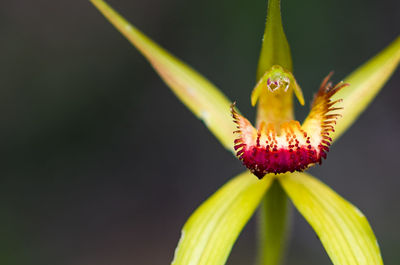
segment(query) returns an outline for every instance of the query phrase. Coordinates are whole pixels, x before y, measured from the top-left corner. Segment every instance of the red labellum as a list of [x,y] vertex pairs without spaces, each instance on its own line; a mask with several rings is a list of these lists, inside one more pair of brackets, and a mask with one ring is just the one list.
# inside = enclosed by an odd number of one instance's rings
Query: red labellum
[[260,179],[266,174],[271,173],[279,174],[287,172],[302,171],[314,164],[322,162],[322,158],[326,159],[330,144],[332,140],[329,136],[334,130],[335,121],[340,115],[333,112],[342,108],[333,108],[331,107],[339,101],[331,102],[330,98],[338,91],[348,84],[340,83],[334,87],[328,82],[330,74],[322,83],[319,91],[314,99],[310,114],[301,126],[299,122],[294,120],[281,123],[278,127],[274,124],[265,122],[261,122],[257,131],[248,120],[236,112],[233,103],[231,109],[233,119],[236,124],[238,129],[235,133],[239,136],[234,142],[234,148],[238,157],[249,170]]

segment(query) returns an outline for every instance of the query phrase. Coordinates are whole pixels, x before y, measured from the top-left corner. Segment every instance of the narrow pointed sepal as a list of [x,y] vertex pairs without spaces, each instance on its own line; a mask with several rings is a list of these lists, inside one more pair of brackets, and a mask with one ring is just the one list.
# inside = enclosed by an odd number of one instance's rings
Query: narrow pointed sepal
[[176,95],[210,130],[227,149],[232,150],[232,144],[233,138],[232,131],[234,127],[231,122],[229,115],[229,111],[230,101],[211,83],[197,72],[159,46],[127,21],[107,4],[102,0],[90,0],[106,18],[143,54],[160,76]]
[[309,223],[317,234],[334,265],[381,265],[383,264],[378,244],[374,234],[366,218],[360,210],[341,197],[327,186],[311,176],[304,173],[294,173],[283,176],[278,179],[291,200],[299,211]]
[[273,178],[265,178],[260,181],[253,177],[249,172],[244,172],[230,181],[221,188],[198,208],[192,215],[183,227],[181,237],[177,247],[172,265],[204,265],[208,264],[217,265],[224,265],[233,245],[243,228],[256,209],[265,193],[271,184]]
[[400,37],[397,37],[390,45],[357,69],[343,80],[350,85],[334,95],[332,100],[343,99],[343,103],[341,104],[344,108],[342,113],[343,117],[337,123],[335,132],[332,136],[333,140],[337,139],[341,135],[353,124],[358,117],[375,97],[399,65],[400,61]]
[[257,73],[257,81],[261,78],[264,73],[274,65],[279,65],[292,72],[292,61],[290,47],[283,29],[280,4],[280,0],[268,0],[267,16],[265,30],[263,37],[262,45],[258,64]]

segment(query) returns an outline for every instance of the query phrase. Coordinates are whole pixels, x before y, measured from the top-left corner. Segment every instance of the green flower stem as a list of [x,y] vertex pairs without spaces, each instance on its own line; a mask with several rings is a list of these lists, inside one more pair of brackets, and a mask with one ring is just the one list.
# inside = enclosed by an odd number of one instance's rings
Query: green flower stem
[[259,242],[258,265],[276,265],[281,263],[286,244],[288,221],[288,198],[278,181],[274,181],[267,193],[264,197],[259,211]]

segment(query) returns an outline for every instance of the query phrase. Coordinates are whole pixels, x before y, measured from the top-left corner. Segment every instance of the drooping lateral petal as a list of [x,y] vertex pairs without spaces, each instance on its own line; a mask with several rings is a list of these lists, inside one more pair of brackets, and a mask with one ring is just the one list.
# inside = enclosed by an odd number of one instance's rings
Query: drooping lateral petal
[[365,216],[354,206],[337,194],[327,186],[311,176],[304,173],[295,173],[282,176],[279,180],[292,202],[313,228],[319,237],[323,245],[334,265],[379,265],[383,264],[378,244],[371,228]]
[[358,117],[375,97],[380,90],[398,66],[400,62],[400,37],[399,37],[389,45],[389,46],[356,70],[346,78],[343,80],[350,85],[344,88],[331,98],[332,100],[343,99],[343,103],[342,105],[344,108],[342,112],[343,117],[337,121],[335,132],[332,137],[335,141],[347,128],[351,126]]
[[197,72],[162,48],[138,30],[121,16],[106,3],[101,0],[90,0],[106,18],[143,54],[165,82],[182,102],[200,119],[201,119],[210,130],[227,149],[232,150],[233,144],[233,134],[234,126],[231,121],[229,109],[231,102],[224,96],[222,92],[206,79]]
[[239,175],[227,183],[201,205],[192,215],[183,227],[181,238],[178,244],[172,265],[182,265],[186,264],[195,265],[205,264],[220,265],[225,264],[227,258],[235,241],[239,235],[244,226],[252,215],[259,204],[261,199],[269,187],[273,179],[272,177],[266,177],[262,180],[258,180],[250,172],[246,172]]

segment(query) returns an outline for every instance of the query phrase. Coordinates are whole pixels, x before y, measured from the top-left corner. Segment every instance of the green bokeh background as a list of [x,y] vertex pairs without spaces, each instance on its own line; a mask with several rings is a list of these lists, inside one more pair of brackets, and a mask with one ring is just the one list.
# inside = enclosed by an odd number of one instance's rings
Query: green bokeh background
[[[231,154],[225,151],[203,125],[175,98],[142,57],[99,13],[88,1],[36,1],[21,0],[0,2],[0,144],[2,157],[0,171],[0,264],[14,265],[47,264],[84,265],[169,264],[180,235],[180,229],[193,210],[219,187],[244,168]],[[111,0],[110,4],[148,35],[198,70],[220,87],[229,98],[237,101],[242,111],[249,117],[255,117],[249,98],[253,85],[265,19],[265,1],[217,1],[151,0],[143,1]],[[314,168],[310,171],[361,209],[367,216],[378,238],[386,265],[400,262],[399,164],[400,136],[400,76],[398,70],[370,107],[350,130],[336,143],[322,166]],[[282,8],[285,29],[292,48],[295,75],[309,102],[323,77],[331,70],[335,70],[334,81],[339,80],[385,46],[400,33],[400,2],[396,0],[324,0],[284,0]],[[293,211],[292,233],[286,265],[331,264],[313,231],[299,214]],[[252,264],[255,253],[255,227],[253,219],[243,232],[234,248],[228,264]],[[299,119],[305,118],[309,107],[301,108],[297,105]]]

